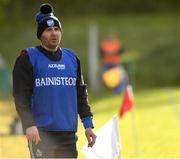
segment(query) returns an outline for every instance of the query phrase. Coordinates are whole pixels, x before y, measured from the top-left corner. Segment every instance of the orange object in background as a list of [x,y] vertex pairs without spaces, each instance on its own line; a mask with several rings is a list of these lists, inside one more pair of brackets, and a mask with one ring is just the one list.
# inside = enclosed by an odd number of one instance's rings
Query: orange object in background
[[111,33],[107,38],[108,39],[103,40],[100,46],[101,51],[102,59],[103,64],[119,64],[121,62],[120,59],[120,54],[122,50],[122,45],[118,38],[114,37]]

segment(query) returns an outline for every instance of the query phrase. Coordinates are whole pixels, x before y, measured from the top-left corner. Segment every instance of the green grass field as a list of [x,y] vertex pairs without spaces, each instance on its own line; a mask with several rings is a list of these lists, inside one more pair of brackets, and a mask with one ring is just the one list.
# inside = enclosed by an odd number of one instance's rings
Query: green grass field
[[[180,158],[180,100],[180,88],[165,88],[161,89],[157,89],[134,91],[135,99],[135,106],[133,110],[134,119],[132,123],[132,113],[130,112],[126,113],[124,117],[119,120],[120,136],[122,147],[122,154],[123,158]],[[0,157],[29,157],[26,140],[23,136],[15,136],[9,135],[9,125],[15,115],[15,111],[14,106],[12,101],[8,102],[1,101],[0,104]],[[90,100],[92,105],[92,109],[94,113],[94,117],[95,129],[99,128],[115,114],[117,113],[122,100],[122,96],[107,93],[101,95],[97,97],[90,96]],[[81,151],[82,147],[86,141],[83,128],[80,122],[79,127],[78,135],[79,137],[78,142],[79,158],[83,158]]]

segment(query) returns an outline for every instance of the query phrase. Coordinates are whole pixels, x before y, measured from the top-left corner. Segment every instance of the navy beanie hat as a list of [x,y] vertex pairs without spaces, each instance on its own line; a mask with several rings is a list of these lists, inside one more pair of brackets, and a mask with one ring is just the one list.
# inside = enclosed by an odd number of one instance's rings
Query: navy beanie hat
[[42,4],[40,8],[40,11],[36,14],[37,30],[37,36],[39,40],[41,36],[41,35],[46,28],[56,26],[60,28],[60,29],[62,33],[62,29],[61,24],[57,17],[54,16],[53,12],[53,8],[50,4],[46,3],[47,4]]

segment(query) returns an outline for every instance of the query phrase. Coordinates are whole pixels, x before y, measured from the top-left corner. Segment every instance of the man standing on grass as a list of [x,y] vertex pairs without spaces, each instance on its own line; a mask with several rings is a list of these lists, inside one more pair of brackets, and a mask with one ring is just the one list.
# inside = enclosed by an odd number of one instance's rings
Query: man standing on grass
[[57,17],[54,16],[52,6],[48,4],[43,4],[36,16],[37,26],[37,36],[41,43],[39,46],[24,49],[16,61],[13,72],[13,96],[14,94],[16,108],[22,122],[24,131],[28,140],[28,144],[30,152],[32,158],[77,158],[77,150],[76,146],[77,138],[76,133],[77,129],[78,115],[79,114],[84,126],[87,139],[90,147],[94,145],[96,138],[96,136],[93,131],[92,113],[91,112],[87,97],[87,89],[82,77],[80,62],[72,49],[60,48],[59,47],[62,34],[62,29],[61,24]]

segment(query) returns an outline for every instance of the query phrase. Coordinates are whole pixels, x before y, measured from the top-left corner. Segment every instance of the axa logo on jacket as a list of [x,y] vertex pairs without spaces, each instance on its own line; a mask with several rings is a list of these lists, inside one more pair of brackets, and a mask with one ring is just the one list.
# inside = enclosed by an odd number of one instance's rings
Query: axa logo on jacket
[[48,64],[48,68],[53,68],[51,69],[57,68],[59,70],[65,70],[65,64]]

